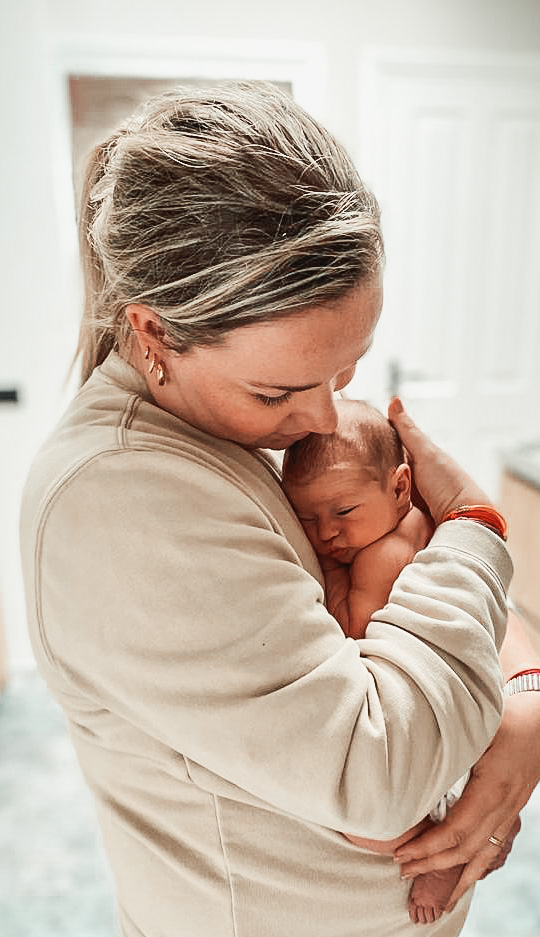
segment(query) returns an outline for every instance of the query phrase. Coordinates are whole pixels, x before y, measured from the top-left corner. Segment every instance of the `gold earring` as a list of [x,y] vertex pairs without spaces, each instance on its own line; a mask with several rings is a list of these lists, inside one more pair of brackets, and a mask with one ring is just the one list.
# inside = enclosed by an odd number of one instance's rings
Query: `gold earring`
[[147,345],[144,357],[146,361],[149,357],[150,353],[150,347],[151,346]]
[[149,367],[148,372],[150,375],[152,373],[155,367],[158,360],[156,354],[154,353]]
[[157,366],[156,374],[157,378],[157,382],[159,386],[163,386],[165,383],[165,376],[163,367],[160,361]]

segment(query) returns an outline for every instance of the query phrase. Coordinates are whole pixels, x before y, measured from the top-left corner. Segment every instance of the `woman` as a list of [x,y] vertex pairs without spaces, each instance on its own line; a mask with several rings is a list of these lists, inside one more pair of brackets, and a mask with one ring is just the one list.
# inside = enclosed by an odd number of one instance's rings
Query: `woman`
[[[23,558],[31,632],[39,667],[67,715],[81,765],[93,793],[117,891],[124,937],[290,937],[408,934],[407,889],[392,859],[358,849],[336,830],[379,839],[395,837],[422,819],[443,791],[481,755],[497,730],[503,701],[496,649],[503,639],[510,563],[501,536],[472,519],[442,523],[449,511],[464,503],[489,503],[484,493],[414,427],[395,401],[390,414],[414,460],[417,483],[438,527],[429,547],[402,574],[384,611],[375,616],[363,641],[348,640],[323,605],[321,569],[279,485],[279,471],[265,448],[278,450],[311,431],[329,433],[337,425],[333,399],[370,345],[381,306],[382,244],[377,206],[340,146],[285,95],[265,85],[165,95],[96,151],[88,171],[80,223],[87,301],[81,336],[83,387],[34,464],[25,491],[22,518]],[[462,802],[462,820],[405,849],[403,872],[465,861],[471,881],[506,854],[519,809],[540,770],[540,755],[527,750],[540,722],[536,693],[520,695]],[[451,913],[425,928],[425,934],[456,935],[465,916],[468,896]],[[500,790],[509,751],[526,778]],[[485,829],[480,818],[493,791],[496,803]],[[512,649],[532,667],[528,649],[514,640]],[[411,732],[423,740],[411,751]]]

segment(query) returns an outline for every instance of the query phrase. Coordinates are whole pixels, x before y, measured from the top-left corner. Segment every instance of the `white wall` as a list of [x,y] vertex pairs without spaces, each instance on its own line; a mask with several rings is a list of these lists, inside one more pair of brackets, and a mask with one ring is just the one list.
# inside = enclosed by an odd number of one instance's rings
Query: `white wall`
[[32,452],[59,412],[66,373],[66,366],[76,333],[76,313],[65,306],[64,264],[58,240],[52,188],[52,159],[49,150],[48,124],[42,41],[46,32],[42,9],[31,0],[19,0],[3,10],[0,28],[0,55],[1,63],[0,98],[2,138],[0,179],[2,188],[0,222],[2,235],[1,274],[0,387],[18,387],[21,395],[21,404],[0,406],[0,596],[10,662],[18,663],[29,660],[19,566],[17,530],[20,492]]
[[540,3],[536,0],[378,0],[377,4],[369,0],[275,0],[271,3],[255,3],[250,0],[196,0],[93,0],[92,4],[78,0],[48,0],[51,33],[56,36],[97,35],[109,38],[143,35],[151,41],[153,37],[218,37],[234,39],[312,40],[324,43],[328,58],[328,107],[326,123],[352,151],[357,141],[357,67],[364,48],[374,45],[392,45],[417,49],[437,47],[455,49],[523,51],[540,49]]
[[18,564],[17,519],[21,488],[31,455],[56,418],[67,397],[64,382],[76,335],[78,310],[74,297],[74,258],[69,240],[65,240],[65,208],[70,199],[59,200],[58,177],[67,174],[64,151],[59,150],[57,89],[51,79],[58,44],[65,50],[98,39],[113,48],[131,40],[144,47],[192,39],[205,40],[294,40],[319,42],[326,60],[327,91],[323,119],[355,155],[359,137],[358,117],[359,107],[358,69],[363,53],[372,46],[391,46],[402,49],[540,52],[540,3],[533,0],[381,0],[376,4],[359,0],[276,0],[271,4],[255,4],[250,0],[199,0],[189,3],[178,0],[18,0],[5,6],[0,15],[0,102],[3,137],[1,156],[2,305],[0,315],[0,387],[17,386],[22,394],[20,406],[0,406],[0,593],[11,667],[27,664],[32,659],[25,628],[21,581]]

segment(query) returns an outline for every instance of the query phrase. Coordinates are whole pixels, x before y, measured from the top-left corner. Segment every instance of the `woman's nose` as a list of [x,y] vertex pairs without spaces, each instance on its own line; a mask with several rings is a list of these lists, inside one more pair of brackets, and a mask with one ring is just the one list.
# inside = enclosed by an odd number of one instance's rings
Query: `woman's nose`
[[302,393],[302,415],[303,429],[308,432],[312,432],[324,435],[331,434],[337,429],[338,417],[334,401],[333,389],[329,386],[315,388]]

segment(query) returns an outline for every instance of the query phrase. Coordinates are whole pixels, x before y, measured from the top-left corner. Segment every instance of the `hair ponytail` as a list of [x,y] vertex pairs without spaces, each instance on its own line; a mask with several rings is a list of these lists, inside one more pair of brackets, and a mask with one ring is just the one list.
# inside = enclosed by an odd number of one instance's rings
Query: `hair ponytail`
[[80,208],[78,222],[79,249],[84,285],[84,305],[79,331],[79,339],[74,361],[80,357],[81,384],[86,381],[94,369],[104,361],[117,341],[115,326],[104,313],[103,305],[107,291],[107,279],[101,252],[96,247],[93,231],[96,217],[100,209],[100,201],[95,196],[97,187],[104,182],[110,163],[112,149],[116,144],[121,132],[116,132],[103,143],[96,146],[88,158],[80,199]]

